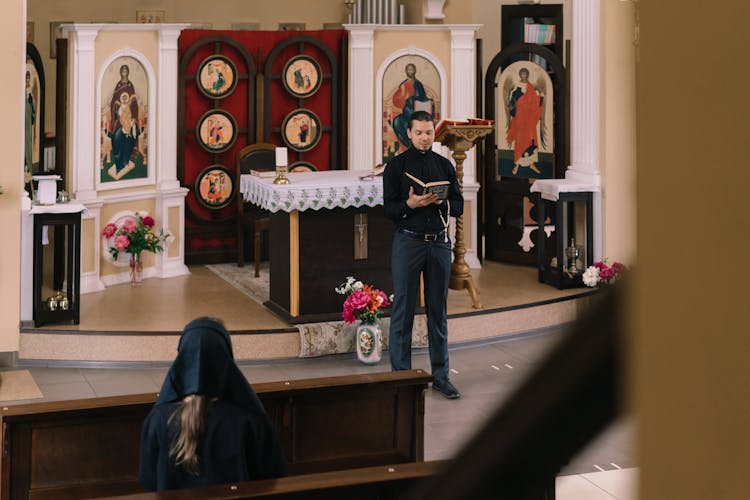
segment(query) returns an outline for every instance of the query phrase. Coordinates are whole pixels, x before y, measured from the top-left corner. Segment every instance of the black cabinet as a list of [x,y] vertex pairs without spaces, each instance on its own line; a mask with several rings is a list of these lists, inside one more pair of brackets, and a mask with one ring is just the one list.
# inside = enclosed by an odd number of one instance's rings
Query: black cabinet
[[34,250],[33,261],[33,320],[36,327],[44,324],[69,322],[78,325],[80,318],[80,262],[81,212],[72,213],[44,213],[34,214],[33,245]]
[[[539,222],[536,237],[538,261],[538,276],[539,282],[550,284],[560,289],[585,286],[582,279],[582,273],[585,269],[593,264],[593,192],[561,192],[558,199],[554,201],[544,199],[540,193],[535,194],[536,201],[539,212],[539,220],[543,222],[546,217],[546,208],[553,209],[555,230],[551,239],[554,252],[550,252],[546,245],[547,240],[543,223]],[[584,234],[583,245],[575,245],[581,250],[574,263],[567,253],[570,241],[575,235],[575,209],[584,209],[584,221],[583,228]],[[578,259],[585,264],[581,270]],[[575,271],[570,269],[571,264],[576,267]]]

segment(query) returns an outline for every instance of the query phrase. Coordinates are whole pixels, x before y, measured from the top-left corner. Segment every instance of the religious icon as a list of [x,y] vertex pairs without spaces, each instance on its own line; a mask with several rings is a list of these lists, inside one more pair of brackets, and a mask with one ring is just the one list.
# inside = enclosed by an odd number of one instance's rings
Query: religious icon
[[26,60],[24,105],[25,109],[24,142],[24,161],[26,173],[35,173],[40,171],[40,165],[42,145],[42,136],[43,130],[41,125],[43,118],[41,110],[43,89],[37,64],[29,52]]
[[149,127],[148,100],[148,78],[144,68],[138,60],[128,55],[117,58],[105,69],[100,90],[102,96],[100,114],[101,118],[100,163],[100,183],[148,177],[148,144],[147,135]]
[[220,55],[212,55],[202,61],[197,72],[196,79],[200,91],[209,98],[220,99],[229,95],[234,89],[237,83],[237,71],[233,62],[227,57]]
[[225,166],[216,164],[204,169],[198,176],[195,182],[195,194],[200,203],[210,209],[220,209],[227,206],[232,200],[234,196],[234,181],[230,172]]
[[285,143],[292,149],[299,152],[307,151],[315,147],[321,138],[321,124],[319,118],[312,111],[300,108],[289,113],[283,122],[281,129],[282,137]]
[[429,112],[438,124],[440,117],[440,88],[441,82],[439,73],[433,63],[424,57],[416,55],[406,55],[397,58],[389,64],[383,75],[382,84],[383,93],[382,112],[383,123],[382,130],[382,159],[384,163],[409,148],[411,144],[407,132],[409,120],[412,112],[420,110]]
[[215,109],[207,112],[199,119],[196,132],[200,145],[206,150],[213,153],[219,153],[224,152],[231,148],[235,141],[237,136],[237,127],[234,118],[226,111]]
[[287,91],[296,97],[304,98],[313,95],[320,87],[322,81],[320,67],[315,59],[306,55],[297,55],[289,60],[285,65],[282,74],[282,81]]
[[539,65],[531,61],[518,61],[511,64],[501,72],[497,86],[498,117],[496,131],[498,165],[497,176],[525,178],[553,178],[554,141],[553,132],[553,86],[548,73]]

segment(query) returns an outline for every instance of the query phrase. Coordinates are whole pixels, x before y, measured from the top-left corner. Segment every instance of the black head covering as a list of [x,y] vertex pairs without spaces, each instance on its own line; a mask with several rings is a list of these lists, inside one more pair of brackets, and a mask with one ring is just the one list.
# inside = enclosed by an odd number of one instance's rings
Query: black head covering
[[178,345],[178,353],[167,374],[156,402],[157,405],[178,401],[191,394],[200,394],[234,404],[253,413],[266,414],[262,404],[246,379],[235,363],[229,333],[221,323],[207,318],[201,318],[192,321],[186,325]]

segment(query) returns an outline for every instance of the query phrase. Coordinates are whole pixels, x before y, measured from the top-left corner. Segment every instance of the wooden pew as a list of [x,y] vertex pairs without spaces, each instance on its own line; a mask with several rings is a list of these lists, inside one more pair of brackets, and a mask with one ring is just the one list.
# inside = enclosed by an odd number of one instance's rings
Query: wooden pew
[[214,499],[218,500],[239,499],[308,500],[371,500],[398,500],[407,498],[411,491],[420,480],[436,474],[448,463],[444,461],[431,461],[387,465],[286,477],[278,479],[246,482],[191,489],[173,490],[157,493],[149,492],[108,498],[123,500],[180,500],[186,498],[195,500]]
[[[253,385],[278,431],[292,475],[419,461],[423,460],[424,436],[424,391],[432,377],[421,370],[414,370],[262,383]],[[2,455],[0,459],[0,500],[16,499],[73,498],[125,494],[141,491],[137,481],[141,424],[156,398],[156,393],[27,404],[0,408],[2,427]]]

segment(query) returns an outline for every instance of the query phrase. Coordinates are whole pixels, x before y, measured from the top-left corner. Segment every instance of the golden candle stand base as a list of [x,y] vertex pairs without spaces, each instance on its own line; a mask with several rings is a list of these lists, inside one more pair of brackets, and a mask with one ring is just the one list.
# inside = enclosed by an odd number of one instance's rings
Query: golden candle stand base
[[286,176],[287,171],[288,167],[284,166],[277,166],[276,168],[277,176],[274,178],[273,183],[279,185],[284,185],[292,183]]
[[[441,143],[452,151],[452,157],[456,164],[456,171],[459,184],[463,189],[463,163],[466,157],[466,152],[471,149],[478,140],[491,133],[495,127],[490,125],[451,124],[446,124],[437,132],[436,141]],[[463,215],[456,219],[456,227],[453,263],[451,267],[451,275],[449,285],[450,289],[457,290],[467,289],[472,301],[472,307],[479,310],[482,306],[479,300],[479,291],[473,281],[469,267],[464,258],[466,251],[464,242]]]

